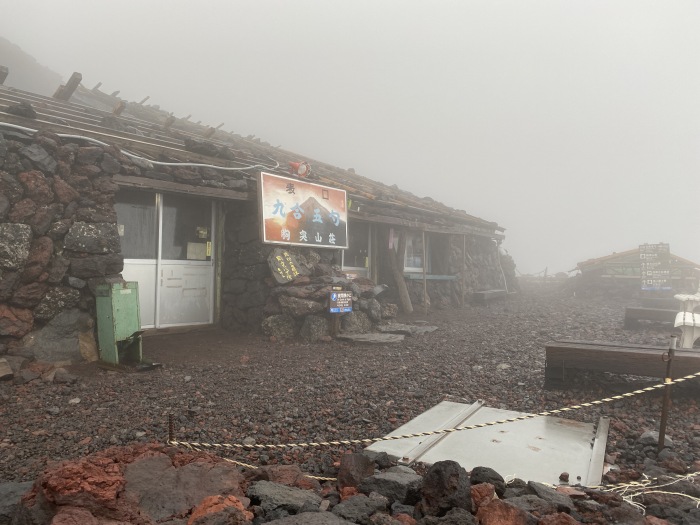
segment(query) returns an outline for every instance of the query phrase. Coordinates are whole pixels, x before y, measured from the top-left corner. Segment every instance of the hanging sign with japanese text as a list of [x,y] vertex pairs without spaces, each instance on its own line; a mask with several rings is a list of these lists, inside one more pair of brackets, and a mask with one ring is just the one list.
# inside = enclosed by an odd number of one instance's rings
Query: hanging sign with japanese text
[[643,244],[639,246],[641,278],[641,289],[647,291],[668,290],[672,290],[670,274],[670,248],[668,244],[661,243],[659,244]]
[[259,183],[259,196],[262,234],[262,241],[266,243],[334,248],[348,248],[346,191],[307,182],[299,179],[279,176],[261,172]]

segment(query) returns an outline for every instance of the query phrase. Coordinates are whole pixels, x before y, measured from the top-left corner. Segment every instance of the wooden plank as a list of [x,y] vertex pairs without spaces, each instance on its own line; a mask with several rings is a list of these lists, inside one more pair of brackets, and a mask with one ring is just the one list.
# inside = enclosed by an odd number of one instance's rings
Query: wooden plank
[[508,294],[506,290],[487,290],[483,291],[472,292],[472,302],[476,304],[486,304],[493,301],[507,298]]
[[[667,347],[644,347],[640,345],[625,347],[575,341],[577,342],[550,342],[545,346],[546,358],[545,379],[566,380],[566,374],[574,370],[598,371],[661,378],[665,377],[666,363],[662,358],[663,354],[667,351]],[[673,377],[679,377],[700,372],[700,351],[682,350],[676,350],[673,362]]]
[[655,308],[631,307],[627,307],[625,310],[624,324],[625,328],[632,328],[638,325],[638,321],[643,320],[658,322],[663,322],[670,323],[674,322],[678,310],[661,309]]
[[114,175],[112,181],[122,187],[133,187],[137,188],[168,192],[203,196],[215,199],[230,200],[253,200],[253,195],[248,192],[241,192],[233,190],[206,187],[204,186],[192,186],[185,184],[141,177],[118,175]]

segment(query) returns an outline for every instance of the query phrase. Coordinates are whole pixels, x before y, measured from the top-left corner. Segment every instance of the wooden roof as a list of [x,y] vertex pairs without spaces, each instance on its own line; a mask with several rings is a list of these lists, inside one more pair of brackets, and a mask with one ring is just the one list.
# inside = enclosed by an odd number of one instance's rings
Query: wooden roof
[[[494,222],[490,222],[449,207],[430,198],[420,198],[395,186],[389,186],[347,170],[275,147],[251,136],[245,137],[176,118],[158,108],[134,103],[128,103],[94,89],[88,90],[80,86],[72,97],[72,102],[65,102],[0,85],[0,122],[62,134],[81,135],[116,145],[122,149],[151,160],[208,164],[225,168],[238,168],[237,175],[255,179],[259,170],[289,176],[288,162],[308,161],[312,168],[312,181],[346,190],[353,204],[349,215],[355,219],[399,225],[422,230],[503,238],[504,229]],[[225,158],[197,153],[188,149],[185,142],[193,140],[216,146],[228,152]],[[30,103],[38,115],[36,119],[27,119],[6,112],[7,107],[22,102]],[[115,117],[111,109],[121,103],[126,105],[121,115]],[[157,184],[144,178],[143,185]],[[254,198],[254,195],[240,196],[231,198]]]

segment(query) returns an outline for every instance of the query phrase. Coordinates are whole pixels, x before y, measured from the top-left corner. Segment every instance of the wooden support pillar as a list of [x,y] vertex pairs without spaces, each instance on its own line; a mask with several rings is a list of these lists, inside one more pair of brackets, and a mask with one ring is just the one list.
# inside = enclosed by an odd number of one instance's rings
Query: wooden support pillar
[[80,83],[82,79],[82,75],[78,72],[74,72],[71,76],[67,83],[63,86],[59,87],[54,95],[54,98],[67,102],[68,102],[77,88]]
[[404,231],[399,232],[399,238],[396,252],[392,247],[388,251],[388,258],[401,305],[402,310],[407,314],[413,313],[413,308],[403,274],[404,266],[404,260],[406,240],[406,235]]
[[215,129],[217,130],[221,129],[224,125],[225,123],[224,124],[223,122],[219,124]]
[[150,96],[147,96],[139,102],[139,105],[143,105],[146,101],[150,99]]
[[422,233],[423,248],[422,253],[422,259],[423,267],[422,265],[423,289],[423,304],[424,312],[427,316],[429,305],[429,300],[427,288],[427,255],[426,238],[426,234],[424,230]]
[[3,84],[9,74],[9,68],[6,66],[0,66],[0,85],[4,85]]
[[461,306],[464,307],[465,305],[466,283],[466,235],[463,235],[463,241],[462,264],[462,268],[461,275],[462,287]]
[[92,89],[91,91],[95,93],[99,92],[99,88],[101,87],[102,83],[103,82],[98,82]]

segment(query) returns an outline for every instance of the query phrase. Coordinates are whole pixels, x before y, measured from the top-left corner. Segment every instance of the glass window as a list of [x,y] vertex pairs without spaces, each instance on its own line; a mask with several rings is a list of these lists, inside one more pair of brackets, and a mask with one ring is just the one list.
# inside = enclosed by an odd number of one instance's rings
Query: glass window
[[117,225],[121,243],[122,254],[125,259],[155,259],[157,255],[157,230],[156,197],[154,193],[122,189],[117,193],[115,206],[117,217]]
[[[405,271],[423,271],[423,232],[406,232],[406,243],[404,263],[404,267]],[[426,268],[427,271],[430,268]]]
[[348,233],[349,247],[343,251],[343,267],[356,269],[369,267],[369,248],[370,244],[369,231],[369,224],[360,222],[348,222]]
[[165,194],[163,198],[162,251],[162,260],[211,260],[212,212],[211,202],[184,196]]

